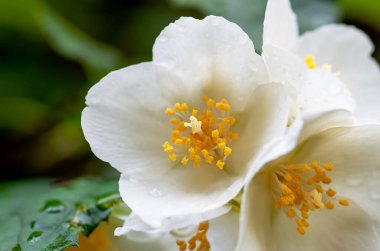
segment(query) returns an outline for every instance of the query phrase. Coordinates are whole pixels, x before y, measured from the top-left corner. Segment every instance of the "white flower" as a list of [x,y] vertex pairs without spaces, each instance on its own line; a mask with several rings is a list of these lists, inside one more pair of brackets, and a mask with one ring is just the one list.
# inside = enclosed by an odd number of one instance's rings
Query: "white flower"
[[220,17],[210,16],[201,21],[191,18],[182,18],[165,28],[156,40],[153,50],[153,61],[132,66],[110,73],[91,89],[86,98],[87,107],[82,114],[82,125],[85,136],[95,154],[101,159],[108,162],[121,173],[120,184],[120,193],[127,205],[146,223],[152,227],[163,227],[165,220],[183,216],[199,215],[223,206],[235,196],[258,168],[267,161],[269,152],[277,156],[293,148],[292,144],[283,144],[283,138],[288,132],[295,137],[302,123],[298,122],[288,130],[289,107],[286,93],[280,85],[268,81],[267,70],[260,56],[256,54],[252,43],[244,32],[236,25]]
[[[279,80],[286,85],[295,103],[296,109],[301,109],[306,116],[316,114],[326,108],[334,106],[343,108],[354,112],[356,124],[371,121],[380,121],[380,73],[378,65],[371,56],[374,48],[369,38],[361,31],[351,26],[334,24],[326,25],[299,37],[296,17],[292,11],[288,0],[269,0],[267,7],[264,24],[263,44],[263,57],[272,81]],[[309,70],[305,70],[305,63]]]
[[[373,47],[368,38],[360,31],[355,28],[342,25],[328,25],[299,37],[295,14],[291,11],[289,0],[269,0],[264,25],[264,36],[263,57],[272,81],[278,80],[283,83],[293,101],[293,114],[313,119],[307,123],[297,141],[298,145],[293,151],[268,163],[256,173],[252,180],[245,188],[241,211],[241,224],[237,251],[253,250],[258,251],[285,251],[303,250],[307,251],[380,250],[380,245],[380,168],[380,156],[377,151],[380,147],[380,125],[362,125],[369,121],[376,122],[380,117],[380,76],[378,66],[370,56]],[[349,126],[351,118],[347,113],[334,110],[328,113],[329,107],[340,107],[353,112],[355,123],[362,126]]]
[[241,211],[241,222],[239,242],[237,251],[253,250],[262,251],[272,250],[339,251],[347,250],[354,251],[371,251],[380,249],[380,156],[377,151],[380,147],[380,125],[365,125],[353,127],[339,127],[329,129],[312,136],[296,147],[294,151],[268,164],[258,172],[250,183],[245,189]]

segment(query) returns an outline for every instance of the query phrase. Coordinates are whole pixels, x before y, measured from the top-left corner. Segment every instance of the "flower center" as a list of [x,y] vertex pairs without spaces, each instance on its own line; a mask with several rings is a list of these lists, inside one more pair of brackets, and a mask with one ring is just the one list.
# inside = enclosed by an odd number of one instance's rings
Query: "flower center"
[[170,120],[173,125],[171,137],[171,144],[168,140],[162,145],[164,150],[168,155],[169,161],[177,161],[178,158],[181,158],[181,164],[186,165],[191,161],[193,167],[199,167],[203,162],[209,164],[215,164],[220,170],[224,169],[225,162],[228,156],[232,154],[231,142],[238,139],[238,134],[232,131],[231,128],[236,121],[234,117],[230,116],[229,112],[231,107],[226,99],[221,99],[218,103],[206,96],[202,98],[205,104],[205,108],[202,112],[197,108],[190,109],[186,103],[176,103],[173,108],[167,108],[166,113],[174,118]]
[[334,203],[338,203],[343,206],[349,206],[349,201],[345,199],[335,200],[336,191],[328,186],[332,181],[332,180],[325,171],[331,172],[334,168],[333,163],[326,163],[321,165],[316,161],[312,161],[308,164],[298,165],[281,165],[276,167],[270,176],[272,188],[274,192],[273,194],[276,202],[275,207],[279,210],[283,210],[286,215],[295,221],[297,230],[301,235],[305,235],[305,229],[310,226],[307,220],[309,216],[309,212],[319,210],[325,208],[332,210],[334,207]]
[[209,251],[210,249],[210,244],[207,238],[207,233],[209,226],[208,222],[204,222],[200,224],[199,224],[197,233],[186,243],[185,241],[181,240],[177,240],[176,244],[178,245],[179,249],[179,251],[193,250],[202,251]]

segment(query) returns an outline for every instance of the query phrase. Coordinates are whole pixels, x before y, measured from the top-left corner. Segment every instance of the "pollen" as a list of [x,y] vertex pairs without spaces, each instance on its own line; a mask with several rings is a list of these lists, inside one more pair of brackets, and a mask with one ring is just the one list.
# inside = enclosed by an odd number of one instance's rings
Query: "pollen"
[[315,69],[316,67],[315,60],[314,62],[314,57],[312,55],[308,55],[305,59],[305,62],[308,68],[311,69]]
[[315,161],[311,161],[310,163],[298,165],[292,164],[284,164],[275,167],[271,173],[270,177],[270,181],[274,196],[276,209],[283,211],[286,216],[294,221],[296,225],[296,230],[302,235],[304,235],[309,225],[308,221],[310,212],[326,209],[333,210],[336,204],[340,204],[342,206],[349,206],[349,201],[346,199],[335,199],[337,193],[332,187],[325,187],[333,182],[332,178],[327,174],[335,169],[332,163],[326,163],[322,165]]
[[199,224],[197,231],[194,236],[191,237],[187,242],[183,240],[177,240],[176,243],[180,251],[194,250],[199,251],[209,251],[211,247],[209,240],[207,238],[207,233],[209,228],[209,224],[208,222],[204,222]]
[[237,119],[230,115],[231,106],[227,100],[223,99],[216,101],[205,96],[202,97],[203,103],[203,110],[196,107],[190,108],[188,104],[184,103],[175,103],[174,106],[166,109],[165,113],[171,116],[170,121],[173,127],[171,134],[170,141],[166,141],[162,146],[164,151],[168,154],[168,160],[175,162],[177,161],[184,166],[190,164],[194,167],[199,167],[203,164],[208,164],[213,165],[222,171],[225,167],[227,158],[232,154],[232,143],[238,139],[238,134],[232,130]]

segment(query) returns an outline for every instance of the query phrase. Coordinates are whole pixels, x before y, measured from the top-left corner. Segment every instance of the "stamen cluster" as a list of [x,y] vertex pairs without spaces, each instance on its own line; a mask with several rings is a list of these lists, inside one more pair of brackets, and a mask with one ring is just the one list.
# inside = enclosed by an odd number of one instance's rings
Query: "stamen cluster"
[[238,134],[232,131],[231,128],[236,122],[235,118],[229,115],[231,107],[226,99],[222,99],[218,102],[205,96],[203,98],[205,108],[202,112],[197,108],[190,109],[186,103],[176,103],[173,108],[167,108],[165,112],[169,115],[174,116],[170,121],[173,125],[171,137],[171,143],[167,140],[163,145],[164,150],[168,155],[169,160],[176,161],[178,157],[181,157],[181,164],[186,165],[191,161],[193,167],[199,167],[203,161],[208,164],[215,164],[218,168],[222,170],[225,164],[226,158],[231,155],[232,149],[230,146],[231,142],[238,139]]
[[[274,170],[271,176],[271,183],[273,187],[274,195],[276,201],[275,205],[277,209],[283,209],[286,215],[290,218],[295,220],[297,230],[301,235],[305,235],[305,230],[309,225],[308,220],[310,211],[314,211],[325,207],[330,210],[334,208],[334,204],[336,192],[333,188],[326,188],[333,180],[327,175],[326,171],[333,171],[334,167],[332,163],[326,163],[321,165],[316,161],[312,161],[308,164],[298,165],[281,165]],[[348,206],[349,202],[345,199],[342,199],[337,202],[343,206]]]

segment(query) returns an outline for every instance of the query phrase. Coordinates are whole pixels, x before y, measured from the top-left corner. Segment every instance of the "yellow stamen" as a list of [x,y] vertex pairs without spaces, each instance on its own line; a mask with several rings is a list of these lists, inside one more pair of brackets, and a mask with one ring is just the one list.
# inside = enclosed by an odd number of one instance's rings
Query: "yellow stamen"
[[[295,221],[297,231],[302,235],[306,234],[306,229],[309,225],[308,220],[310,211],[314,211],[326,208],[330,210],[334,209],[335,204],[331,200],[337,200],[333,198],[336,194],[336,191],[331,188],[324,189],[325,184],[329,184],[333,181],[326,172],[334,169],[333,164],[327,163],[321,165],[316,161],[311,161],[309,164],[295,165],[294,164],[282,165],[275,167],[271,174],[271,183],[274,190],[274,196],[276,201],[275,206],[278,210],[283,209],[286,215]],[[345,206],[349,206],[349,201],[345,199],[338,200],[340,205]]]
[[170,119],[173,129],[171,135],[171,140],[172,144],[166,141],[163,145],[164,150],[168,155],[170,161],[175,161],[179,158],[182,165],[186,165],[191,161],[193,167],[200,167],[202,163],[215,165],[221,170],[225,168],[226,159],[232,154],[232,150],[231,143],[238,139],[238,134],[231,130],[236,121],[234,117],[229,114],[231,107],[226,99],[222,99],[218,102],[205,96],[203,98],[205,108],[203,111],[197,108],[191,108],[185,103],[177,103],[171,108],[166,108],[165,113],[176,116]]
[[339,199],[339,204],[343,206],[348,206],[349,205],[349,201],[346,199],[341,199],[340,201]]
[[308,68],[311,69],[315,69],[316,67],[315,60],[314,62],[314,57],[312,55],[308,55],[305,59],[305,62]]

